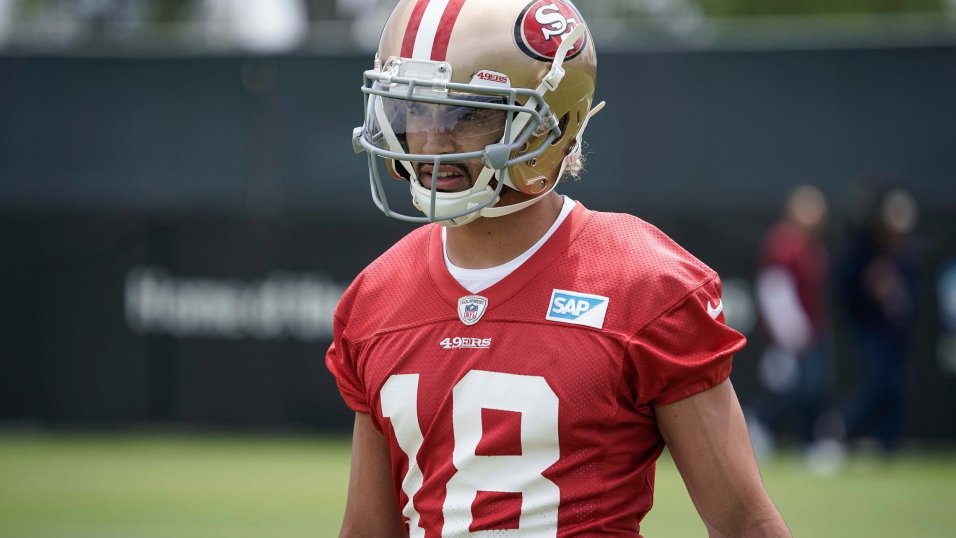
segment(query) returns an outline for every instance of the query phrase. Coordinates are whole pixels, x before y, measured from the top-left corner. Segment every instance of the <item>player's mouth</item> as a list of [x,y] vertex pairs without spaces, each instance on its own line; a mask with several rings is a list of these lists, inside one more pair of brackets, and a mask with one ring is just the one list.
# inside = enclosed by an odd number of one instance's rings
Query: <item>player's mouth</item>
[[469,171],[464,165],[458,164],[444,164],[440,166],[437,173],[435,173],[434,165],[428,164],[419,165],[419,180],[422,186],[427,189],[431,189],[432,183],[434,180],[437,192],[459,192],[468,189],[471,185],[471,180]]

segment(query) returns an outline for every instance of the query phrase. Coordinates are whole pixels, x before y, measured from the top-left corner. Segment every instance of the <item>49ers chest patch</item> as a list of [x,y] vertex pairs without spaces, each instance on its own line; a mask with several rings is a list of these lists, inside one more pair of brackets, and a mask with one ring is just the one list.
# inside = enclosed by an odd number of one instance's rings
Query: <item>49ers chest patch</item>
[[609,303],[608,297],[564,290],[554,289],[551,298],[546,316],[546,320],[586,326],[602,329]]

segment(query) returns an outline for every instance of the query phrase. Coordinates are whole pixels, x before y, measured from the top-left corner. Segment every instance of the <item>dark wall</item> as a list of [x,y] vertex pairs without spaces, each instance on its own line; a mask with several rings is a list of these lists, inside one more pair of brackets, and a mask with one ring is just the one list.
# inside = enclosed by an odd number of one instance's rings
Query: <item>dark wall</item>
[[[333,300],[354,274],[412,226],[385,218],[370,204],[364,158],[352,153],[349,135],[362,118],[359,86],[368,58],[302,57],[106,58],[0,57],[0,298],[0,419],[117,424],[147,420],[202,424],[348,428],[349,417],[322,362]],[[893,173],[920,201],[924,282],[909,431],[918,437],[956,437],[956,421],[937,418],[956,415],[956,378],[939,366],[935,279],[939,267],[956,255],[956,69],[956,48],[890,50],[639,53],[602,55],[598,96],[610,103],[589,130],[587,175],[563,189],[593,209],[633,212],[655,223],[721,272],[725,279],[752,282],[759,242],[787,191],[800,181],[819,185],[836,209],[835,225],[852,178],[868,172]],[[753,392],[762,337],[753,329],[751,346],[737,360],[735,379],[744,398]],[[838,334],[842,384],[853,374],[852,354]],[[838,226],[833,226],[832,244],[839,247]]]
[[[57,207],[131,211],[210,210],[352,214],[369,209],[364,161],[351,153],[351,128],[361,122],[361,71],[371,64],[367,58],[309,57],[263,58],[56,58],[0,57],[0,181],[0,207],[50,208]],[[901,176],[923,204],[950,209],[956,196],[956,152],[948,150],[956,136],[956,47],[931,49],[746,52],[703,52],[608,54],[601,57],[597,97],[610,103],[590,127],[588,198],[604,207],[623,210],[700,205],[775,207],[794,181],[814,181],[835,197],[843,194],[848,179],[867,171],[887,171]],[[335,185],[336,197],[326,196],[328,185]]]

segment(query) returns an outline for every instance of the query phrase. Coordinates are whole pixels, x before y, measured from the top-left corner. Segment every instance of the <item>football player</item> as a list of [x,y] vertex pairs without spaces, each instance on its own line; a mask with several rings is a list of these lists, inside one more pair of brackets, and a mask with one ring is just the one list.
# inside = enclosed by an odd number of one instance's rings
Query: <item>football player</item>
[[[736,395],[728,379],[733,354],[743,347],[745,338],[724,324],[719,276],[655,228],[634,216],[595,212],[553,190],[563,177],[579,169],[584,128],[603,104],[593,105],[597,54],[581,15],[568,0],[401,0],[388,19],[373,68],[365,73],[365,122],[353,134],[355,149],[367,152],[373,200],[388,216],[424,223],[370,265],[355,279],[336,308],[333,343],[325,359],[347,404],[355,413],[350,482],[342,536],[392,537],[513,536],[517,537],[640,536],[640,522],[652,505],[655,462],[667,444],[706,527],[715,536],[789,536],[789,532],[762,485]],[[389,177],[408,183],[417,215],[399,211],[388,195]]]

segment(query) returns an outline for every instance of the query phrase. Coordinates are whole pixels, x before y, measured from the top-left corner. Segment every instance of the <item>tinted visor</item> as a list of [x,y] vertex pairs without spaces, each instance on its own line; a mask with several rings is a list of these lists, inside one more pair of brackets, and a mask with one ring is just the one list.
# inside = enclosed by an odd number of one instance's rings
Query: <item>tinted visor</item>
[[483,150],[487,145],[499,142],[504,135],[508,111],[482,107],[486,104],[504,104],[504,97],[450,93],[447,98],[459,101],[452,104],[436,104],[375,95],[370,96],[365,127],[365,138],[377,148],[389,151],[408,154],[411,160],[432,160],[426,155],[465,153]]

